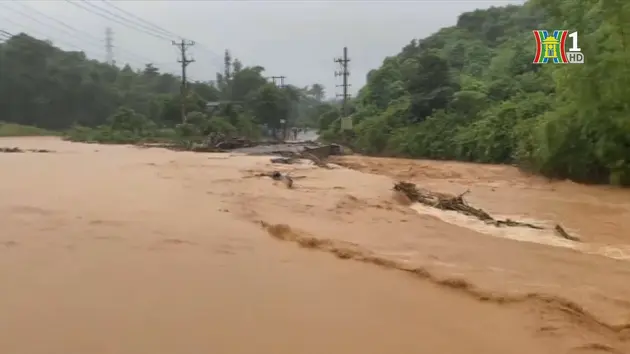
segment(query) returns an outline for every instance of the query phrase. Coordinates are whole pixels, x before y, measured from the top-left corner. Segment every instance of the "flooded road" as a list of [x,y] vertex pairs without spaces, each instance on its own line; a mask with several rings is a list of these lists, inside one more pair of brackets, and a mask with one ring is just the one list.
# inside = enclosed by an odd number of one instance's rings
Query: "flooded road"
[[[560,222],[583,239],[581,247],[606,247],[622,253],[630,237],[630,195],[625,191],[548,182],[505,167],[343,157],[335,162],[357,169],[338,168],[327,170],[308,165],[272,166],[268,157],[233,154],[201,154],[120,146],[73,144],[50,138],[0,138],[0,146],[56,150],[50,154],[24,153],[0,154],[0,284],[0,352],[32,354],[81,353],[151,354],[194,353],[483,353],[630,353],[630,332],[623,324],[630,320],[630,262],[606,254],[495,235],[444,215],[396,204],[391,195],[392,178],[403,178],[436,190],[454,192],[471,189],[468,200],[494,214]],[[296,178],[294,190],[256,175],[274,170],[289,172]]]

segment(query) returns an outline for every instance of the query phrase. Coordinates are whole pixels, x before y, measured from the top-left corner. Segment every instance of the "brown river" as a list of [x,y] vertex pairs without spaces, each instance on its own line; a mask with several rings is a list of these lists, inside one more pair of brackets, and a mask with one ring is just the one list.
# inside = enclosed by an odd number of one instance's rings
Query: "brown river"
[[[382,159],[353,156],[334,158],[335,168],[325,169],[306,164],[273,166],[268,157],[233,154],[199,154],[154,148],[76,144],[52,138],[0,138],[0,147],[55,150],[54,153],[0,153],[0,353],[15,354],[195,354],[199,353],[348,354],[420,353],[549,354],[630,353],[630,190],[588,186],[524,175],[513,167],[446,162]],[[558,223],[582,241],[570,241],[545,230],[492,227],[460,214],[396,202],[391,190],[395,180],[406,180],[437,192],[460,193],[469,190],[466,200],[498,217],[526,220],[543,225]],[[290,171],[296,182],[292,189],[256,174],[277,170]]]

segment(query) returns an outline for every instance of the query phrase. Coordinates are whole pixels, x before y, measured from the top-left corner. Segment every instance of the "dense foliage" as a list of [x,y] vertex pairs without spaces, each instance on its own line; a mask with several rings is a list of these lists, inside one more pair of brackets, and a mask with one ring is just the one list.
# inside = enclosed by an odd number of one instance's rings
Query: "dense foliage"
[[[511,163],[548,176],[600,183],[630,184],[630,3],[622,0],[604,0],[542,1],[521,6],[497,7],[461,14],[456,26],[442,29],[428,38],[411,41],[397,56],[386,58],[380,68],[369,73],[367,83],[354,101],[352,134],[341,137],[338,115],[332,114],[321,116],[320,125],[324,137],[331,140],[347,139],[357,150],[377,155],[398,155],[436,159],[452,159],[492,163]],[[585,65],[532,64],[535,52],[534,29],[567,29],[579,31],[579,44],[586,58]]]
[[[72,128],[70,138],[83,141],[122,142],[208,136],[214,134],[244,136],[254,138],[266,133],[276,135],[287,128],[280,121],[285,118],[290,126],[310,126],[318,128],[324,139],[347,142],[356,150],[370,154],[515,164],[525,169],[552,177],[569,178],[579,181],[630,185],[630,55],[629,51],[630,3],[620,0],[532,0],[523,6],[496,7],[462,14],[455,26],[443,29],[425,39],[413,40],[396,55],[385,59],[382,66],[368,74],[367,83],[350,103],[353,131],[341,131],[339,106],[325,100],[322,86],[279,88],[264,77],[264,68],[257,66],[245,66],[226,51],[224,71],[212,82],[192,82],[184,103],[188,113],[186,122],[182,124],[179,77],[159,72],[151,63],[138,72],[127,66],[120,68],[88,59],[80,52],[65,52],[47,43],[20,33],[0,45],[0,121],[58,131]],[[579,44],[586,57],[586,65],[532,65],[535,47],[533,29],[566,29],[579,31]],[[5,126],[7,134],[17,133],[16,125]]]
[[217,75],[217,82],[195,82],[190,84],[185,103],[188,119],[182,124],[180,89],[180,78],[166,73],[162,73],[149,62],[143,70],[135,71],[128,66],[122,68],[87,59],[83,52],[65,52],[48,43],[20,33],[0,45],[0,121],[61,131],[71,128],[70,137],[75,140],[87,140],[105,142],[133,142],[139,139],[157,139],[183,135],[196,136],[214,133],[245,136],[255,138],[267,132],[280,133],[286,126],[279,121],[284,118],[290,126],[315,126],[322,110],[330,109],[330,105],[324,101],[323,87],[317,84],[304,88],[289,86],[281,88],[268,81],[263,75],[264,69],[258,66],[246,67],[226,51],[224,72]]

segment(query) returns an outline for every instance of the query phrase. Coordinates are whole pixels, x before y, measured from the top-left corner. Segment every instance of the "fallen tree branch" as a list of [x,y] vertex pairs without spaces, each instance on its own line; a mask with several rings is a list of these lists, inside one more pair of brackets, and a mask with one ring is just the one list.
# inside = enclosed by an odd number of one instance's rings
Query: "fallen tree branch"
[[[534,229],[543,230],[543,227],[524,222],[516,221],[510,219],[502,220],[498,220],[494,218],[488,213],[481,209],[476,208],[467,204],[463,196],[471,192],[468,190],[456,196],[449,195],[430,191],[417,188],[415,184],[407,182],[399,182],[395,184],[393,189],[404,194],[412,201],[418,202],[425,205],[443,210],[455,211],[466,215],[474,217],[489,224],[499,227],[506,226],[513,227],[517,226],[522,227],[526,227]],[[555,230],[565,238],[578,242],[577,238],[569,236],[558,224]]]
[[555,230],[557,234],[566,239],[573,241],[580,241],[580,239],[576,237],[569,235],[560,224],[556,224],[554,228],[554,232]]

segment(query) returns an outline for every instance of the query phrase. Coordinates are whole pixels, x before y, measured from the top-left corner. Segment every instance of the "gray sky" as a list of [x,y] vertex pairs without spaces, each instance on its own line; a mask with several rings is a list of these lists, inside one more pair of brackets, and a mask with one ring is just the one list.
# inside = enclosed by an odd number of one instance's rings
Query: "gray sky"
[[[523,2],[522,0],[502,1],[480,1],[476,0],[442,1],[261,1],[128,1],[113,1],[114,5],[173,33],[198,42],[190,51],[197,61],[188,67],[191,78],[199,80],[214,80],[216,72],[221,70],[223,51],[227,48],[246,65],[260,65],[266,68],[267,76],[287,76],[287,83],[302,86],[317,82],[325,85],[328,97],[334,95],[339,80],[333,76],[337,67],[333,59],[341,55],[344,45],[349,48],[352,93],[364,85],[367,72],[380,66],[384,58],[395,54],[414,38],[424,38],[442,27],[454,25],[460,13],[475,9]],[[90,5],[80,0],[73,0],[90,12],[66,1],[57,0],[39,1],[0,1],[0,28],[12,33],[26,32],[36,37],[49,39],[62,48],[72,50],[83,49],[91,58],[105,60],[105,28],[109,26],[113,30],[115,60],[119,63],[128,62],[137,69],[149,60],[165,72],[178,73],[177,50],[170,42],[170,37],[164,34],[159,38],[99,16],[99,12],[124,23],[136,20],[110,6],[106,0],[88,0]],[[123,19],[112,16],[107,11],[115,13]],[[139,27],[131,22],[130,27]]]

